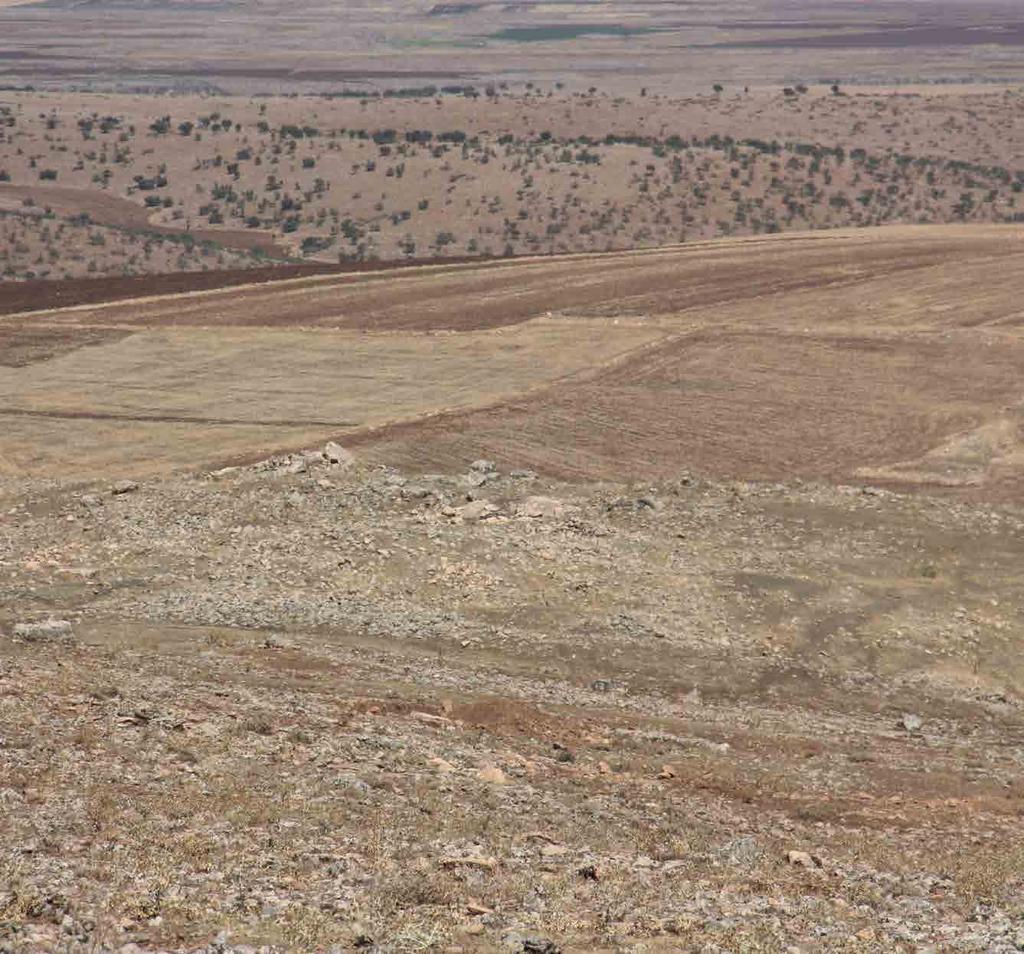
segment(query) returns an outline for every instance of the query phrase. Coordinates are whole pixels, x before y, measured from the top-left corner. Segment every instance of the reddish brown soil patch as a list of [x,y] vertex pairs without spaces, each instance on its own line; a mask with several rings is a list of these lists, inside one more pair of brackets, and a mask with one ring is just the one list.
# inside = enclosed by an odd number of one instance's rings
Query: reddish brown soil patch
[[450,714],[452,718],[462,722],[470,727],[484,729],[497,735],[513,735],[539,737],[566,738],[567,732],[571,730],[571,720],[567,720],[562,714],[556,715],[544,712],[534,706],[508,698],[495,697],[470,703],[454,705]]

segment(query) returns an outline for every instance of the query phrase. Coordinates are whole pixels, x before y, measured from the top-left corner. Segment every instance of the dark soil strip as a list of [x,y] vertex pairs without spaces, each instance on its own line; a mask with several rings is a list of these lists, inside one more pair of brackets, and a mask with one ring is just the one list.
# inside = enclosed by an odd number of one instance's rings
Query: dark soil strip
[[485,260],[478,256],[444,257],[385,262],[375,261],[340,264],[316,263],[264,266],[247,269],[232,269],[203,272],[180,272],[143,276],[9,282],[0,281],[0,315],[80,305],[90,305],[142,297],[210,290],[247,284],[270,282],[316,275],[355,273],[442,264],[461,264]]
[[291,428],[309,427],[328,428],[353,428],[359,426],[358,422],[312,420],[302,419],[267,420],[257,419],[215,418],[200,416],[147,414],[140,415],[110,412],[46,410],[26,409],[10,409],[0,408],[0,417],[5,416],[26,417],[65,420],[99,420],[120,421],[136,423],[174,423],[228,426],[284,427]]

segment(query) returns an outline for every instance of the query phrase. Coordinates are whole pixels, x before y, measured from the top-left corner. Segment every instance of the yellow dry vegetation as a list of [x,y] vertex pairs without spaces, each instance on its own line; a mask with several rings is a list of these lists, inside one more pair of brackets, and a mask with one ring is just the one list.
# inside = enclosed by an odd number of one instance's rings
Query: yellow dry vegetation
[[532,323],[460,334],[412,333],[402,336],[345,331],[233,328],[143,331],[110,343],[81,348],[24,368],[5,368],[0,375],[0,401],[3,407],[3,467],[8,473],[59,477],[73,459],[78,477],[123,472],[141,475],[236,455],[249,455],[316,442],[349,431],[371,429],[446,411],[475,408],[521,396],[536,387],[607,364],[657,338],[657,329],[595,319]]

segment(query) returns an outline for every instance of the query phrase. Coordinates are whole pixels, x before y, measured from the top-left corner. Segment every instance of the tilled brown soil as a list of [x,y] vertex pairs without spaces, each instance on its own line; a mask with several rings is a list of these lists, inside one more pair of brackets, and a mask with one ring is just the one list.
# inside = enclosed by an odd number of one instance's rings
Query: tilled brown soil
[[[218,326],[312,326],[385,331],[455,331],[497,327],[548,314],[670,315],[806,290],[854,291],[858,283],[945,265],[992,260],[1015,261],[1022,253],[1016,229],[1004,227],[852,230],[718,241],[634,252],[556,256],[426,267],[396,274],[386,266],[350,269],[337,276],[316,275],[303,281],[223,290],[195,296],[185,293],[151,301],[133,300],[40,317],[55,326],[99,322],[129,327]],[[216,279],[204,275],[195,287],[205,290]],[[138,284],[141,300],[150,296],[146,279]],[[161,279],[152,279],[154,292],[160,294]],[[189,283],[191,274],[174,280]]]
[[0,315],[103,303],[154,296],[182,294],[317,275],[342,274],[387,270],[460,260],[446,259],[417,259],[384,263],[370,262],[353,262],[337,265],[323,263],[279,264],[248,268],[160,274],[139,276],[9,282],[0,285]]
[[862,468],[924,455],[951,434],[969,431],[1018,400],[1024,350],[1017,340],[997,348],[976,345],[967,335],[925,336],[915,339],[769,333],[702,332],[673,339],[669,344],[589,380],[568,383],[499,407],[395,427],[387,434],[372,434],[356,440],[380,455],[423,468],[442,467],[467,456],[491,455],[507,463],[516,460],[566,479],[668,478],[682,468],[726,478],[779,480],[794,477],[848,481]]

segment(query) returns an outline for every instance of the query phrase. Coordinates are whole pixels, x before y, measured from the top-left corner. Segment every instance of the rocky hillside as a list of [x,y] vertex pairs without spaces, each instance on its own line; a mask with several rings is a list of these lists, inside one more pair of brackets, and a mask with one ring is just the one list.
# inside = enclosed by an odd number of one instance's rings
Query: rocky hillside
[[1017,654],[1022,511],[818,484],[714,484],[685,475],[653,485],[567,485],[477,460],[456,473],[424,474],[371,465],[333,446],[207,474],[90,485],[8,479],[0,485],[0,800],[0,951],[609,951],[1013,951],[1021,947],[1022,721]]

